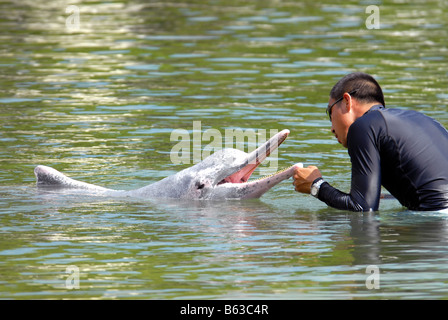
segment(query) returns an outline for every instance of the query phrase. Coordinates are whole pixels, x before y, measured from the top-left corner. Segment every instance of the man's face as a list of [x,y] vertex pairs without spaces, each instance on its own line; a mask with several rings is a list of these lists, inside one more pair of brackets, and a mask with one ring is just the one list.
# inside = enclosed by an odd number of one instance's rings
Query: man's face
[[[347,138],[348,130],[354,120],[350,111],[351,107],[352,100],[349,95],[344,94],[344,99],[333,106],[331,112],[331,121],[332,125],[331,130],[340,144],[347,148]],[[333,98],[330,98],[329,105],[333,104],[337,100]]]

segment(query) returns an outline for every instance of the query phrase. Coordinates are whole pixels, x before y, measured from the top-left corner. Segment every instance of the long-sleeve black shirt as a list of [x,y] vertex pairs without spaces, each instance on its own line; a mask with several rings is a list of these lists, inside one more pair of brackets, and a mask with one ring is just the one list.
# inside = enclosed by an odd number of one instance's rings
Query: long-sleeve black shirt
[[375,211],[379,208],[381,185],[385,187],[401,204],[411,210],[437,210],[448,208],[448,131],[437,121],[416,111],[395,109],[387,109],[380,105],[376,105],[358,119],[350,126],[347,137],[348,149],[352,165],[352,173],[351,190],[349,194],[343,193],[326,182],[322,184],[319,191],[318,198],[332,207],[345,210],[358,211]]

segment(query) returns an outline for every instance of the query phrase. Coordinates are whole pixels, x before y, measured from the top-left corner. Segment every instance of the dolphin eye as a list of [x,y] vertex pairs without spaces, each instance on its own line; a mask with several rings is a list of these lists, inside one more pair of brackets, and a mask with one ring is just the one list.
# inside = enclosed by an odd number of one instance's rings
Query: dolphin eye
[[205,184],[199,184],[198,182],[197,187],[197,189],[200,189],[204,188]]

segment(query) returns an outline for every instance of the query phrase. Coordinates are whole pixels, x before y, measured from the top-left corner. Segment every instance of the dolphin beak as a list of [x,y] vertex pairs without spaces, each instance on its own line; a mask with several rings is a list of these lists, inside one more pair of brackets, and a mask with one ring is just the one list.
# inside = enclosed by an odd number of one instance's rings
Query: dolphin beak
[[267,157],[285,141],[288,136],[290,132],[288,129],[285,129],[280,132],[276,134],[268,140],[255,150],[248,154],[248,156],[242,168],[225,178],[217,184],[230,183],[243,183],[247,182],[254,171]]

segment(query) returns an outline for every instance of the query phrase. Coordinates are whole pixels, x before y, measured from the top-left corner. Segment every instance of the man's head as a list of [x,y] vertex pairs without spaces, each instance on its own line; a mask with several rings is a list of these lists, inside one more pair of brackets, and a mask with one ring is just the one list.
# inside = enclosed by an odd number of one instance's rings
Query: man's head
[[384,96],[381,87],[373,77],[365,73],[357,72],[345,76],[335,84],[330,93],[329,105],[326,109],[332,123],[332,131],[340,143],[347,148],[347,139],[348,129],[354,121],[360,117],[375,104],[381,104],[385,107]]

